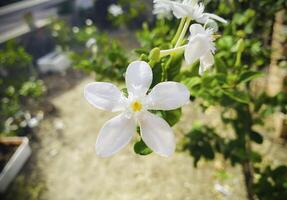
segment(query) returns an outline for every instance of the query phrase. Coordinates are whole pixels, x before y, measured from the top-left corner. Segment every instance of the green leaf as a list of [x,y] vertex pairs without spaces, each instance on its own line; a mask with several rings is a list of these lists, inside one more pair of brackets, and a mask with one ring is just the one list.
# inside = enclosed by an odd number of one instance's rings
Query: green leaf
[[222,90],[224,94],[231,98],[232,99],[238,102],[248,104],[250,100],[248,94],[240,91],[232,90],[233,91]]
[[244,72],[239,76],[238,83],[243,83],[248,82],[264,75],[262,72],[256,71],[246,71]]
[[174,126],[180,119],[182,112],[181,113],[181,108],[178,109],[166,111],[161,111],[161,115],[163,119],[164,118],[167,121],[170,126]]
[[157,62],[159,63],[156,63],[152,69],[153,73],[153,79],[152,86],[150,87],[154,87],[157,84],[161,82],[163,73],[162,68],[162,66],[161,62]]
[[136,154],[143,155],[147,155],[152,153],[152,150],[148,147],[147,146],[142,139],[134,144],[134,151]]
[[183,79],[183,83],[191,90],[194,86],[201,84],[201,78],[197,77],[191,77],[193,78],[188,78],[184,80]]
[[121,91],[124,95],[126,97],[128,97],[128,93],[127,88],[122,88]]
[[253,130],[250,134],[250,139],[255,142],[259,144],[262,144],[263,142],[263,137],[258,133],[254,131]]
[[262,158],[260,154],[254,151],[252,151],[250,155],[251,160],[255,163],[257,163],[261,162]]
[[202,145],[201,151],[202,149],[202,153],[206,159],[213,160],[215,157],[215,153],[212,147],[209,143],[205,143],[203,147]]
[[189,72],[190,70],[190,75],[191,77],[195,76],[199,76],[199,61],[197,61],[192,64],[188,66]]
[[149,52],[144,48],[140,48],[136,49],[133,51],[139,55],[144,54],[148,54]]
[[179,56],[171,57],[170,62],[168,60],[166,68],[167,70],[167,76],[168,80],[174,80],[175,77],[179,74],[182,64],[182,55],[177,55]]

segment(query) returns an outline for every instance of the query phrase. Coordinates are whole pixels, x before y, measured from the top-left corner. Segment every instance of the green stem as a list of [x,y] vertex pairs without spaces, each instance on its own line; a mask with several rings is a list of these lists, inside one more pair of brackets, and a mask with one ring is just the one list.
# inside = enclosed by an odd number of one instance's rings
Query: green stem
[[176,43],[175,46],[176,47],[180,46],[183,39],[187,31],[191,21],[192,20],[188,18],[185,22],[184,26]]
[[172,45],[175,45],[177,41],[179,36],[180,36],[180,34],[182,31],[184,24],[186,20],[186,18],[182,18],[179,25],[176,33],[171,42]]
[[160,53],[160,58],[170,55],[172,55],[180,53],[186,48],[186,45],[184,45],[182,46],[166,50],[161,50]]
[[242,53],[240,52],[238,52],[236,56],[236,60],[235,65],[237,67],[239,67],[241,63],[241,57]]

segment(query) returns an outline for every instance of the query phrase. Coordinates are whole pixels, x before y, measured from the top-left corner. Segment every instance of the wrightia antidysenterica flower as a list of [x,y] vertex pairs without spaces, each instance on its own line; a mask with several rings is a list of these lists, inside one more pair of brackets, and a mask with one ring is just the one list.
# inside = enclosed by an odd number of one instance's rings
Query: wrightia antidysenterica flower
[[145,144],[156,153],[162,156],[168,156],[172,155],[175,149],[175,140],[173,132],[170,126],[165,120],[149,111],[150,110],[173,110],[181,107],[189,102],[189,91],[183,84],[171,81],[163,82],[157,84],[148,92],[150,86],[152,82],[153,76],[151,68],[145,61],[135,61],[128,66],[125,77],[126,85],[128,93],[127,97],[113,84],[105,82],[94,82],[87,85],[84,90],[84,95],[88,102],[95,107],[103,110],[122,113],[111,119],[104,124],[99,133],[95,148],[98,155],[104,157],[111,156],[128,144],[136,132],[137,124],[139,125],[141,137]]

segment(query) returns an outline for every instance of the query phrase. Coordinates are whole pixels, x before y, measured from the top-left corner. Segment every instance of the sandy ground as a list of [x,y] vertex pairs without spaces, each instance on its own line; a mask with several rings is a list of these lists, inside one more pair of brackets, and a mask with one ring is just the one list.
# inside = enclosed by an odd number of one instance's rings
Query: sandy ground
[[[114,114],[98,110],[89,105],[83,97],[83,88],[87,82],[91,82],[92,78],[84,78],[66,92],[54,91],[50,99],[57,109],[57,114],[46,118],[41,124],[40,128],[32,140],[33,155],[7,193],[4,199],[20,200],[24,199],[63,200],[153,200],[165,199],[178,200],[209,200],[220,199],[241,200],[246,199],[240,169],[231,167],[219,159],[215,162],[200,162],[198,168],[194,168],[192,158],[186,153],[178,152],[168,159],[152,154],[148,156],[139,156],[134,153],[132,143],[114,156],[109,158],[100,158],[95,154],[94,147],[98,132],[104,122],[111,118]],[[212,109],[205,115],[199,113],[192,104],[183,108],[183,118],[174,128],[178,140],[183,131],[191,128],[192,122],[199,119],[207,120],[216,125],[219,119]],[[284,150],[267,144],[266,154],[273,154],[279,151],[283,151],[280,160],[287,159]],[[220,183],[231,195],[226,196],[215,190],[215,183]],[[218,170],[224,167],[228,177],[220,178]],[[55,84],[62,84],[60,81]]]
[[[136,199],[143,200],[156,200],[160,199],[187,200],[229,199],[236,200],[244,199],[245,195],[239,168],[227,168],[229,178],[222,180],[216,176],[218,167],[213,163],[201,162],[197,170],[193,166],[193,160],[187,153],[178,152],[170,158],[164,158],[154,154],[147,156],[139,156],[134,153],[132,143],[113,157],[101,159],[95,154],[94,147],[98,132],[104,122],[111,118],[113,114],[95,109],[87,103],[83,97],[83,88],[85,84],[93,80],[87,77],[72,89],[51,98],[58,111],[56,116],[45,118],[36,136],[37,139],[32,140],[33,155],[28,164],[8,192],[7,199],[24,199],[23,195],[29,197],[26,199],[67,200],[132,200]],[[182,129],[191,127],[190,118],[199,118],[198,113],[193,111],[194,115],[190,114],[191,105],[184,107],[182,120],[174,129],[179,136]],[[220,181],[232,195],[227,197],[215,190],[214,185]],[[23,187],[20,192],[18,187]]]

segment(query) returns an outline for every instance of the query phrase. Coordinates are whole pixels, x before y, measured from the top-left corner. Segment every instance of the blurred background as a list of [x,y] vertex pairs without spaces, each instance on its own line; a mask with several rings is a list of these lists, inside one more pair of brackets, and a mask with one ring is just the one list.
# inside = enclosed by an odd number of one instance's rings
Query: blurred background
[[[152,14],[153,4],[151,0],[0,0],[0,9],[0,172],[1,199],[18,200],[71,200],[76,199],[93,200],[137,199],[144,200],[169,199],[176,200],[199,200],[224,199],[241,200],[246,199],[246,177],[242,176],[241,161],[242,150],[234,148],[238,143],[224,143],[225,153],[218,150],[219,138],[233,138],[231,128],[224,120],[224,115],[232,116],[234,112],[215,106],[208,106],[203,102],[189,104],[182,109],[180,121],[173,127],[178,143],[178,151],[170,158],[162,158],[153,153],[145,156],[137,155],[133,149],[133,142],[113,157],[103,159],[96,156],[94,146],[100,128],[113,114],[95,109],[83,99],[83,87],[94,80],[114,82],[122,86],[125,71],[130,61],[134,60],[154,47],[163,45],[165,41],[171,40],[179,23],[173,18],[161,19]],[[218,25],[220,37],[217,41],[217,49],[215,69],[217,73],[230,74],[230,69],[236,57],[234,52],[238,51],[238,39],[244,39],[245,46],[242,55],[242,64],[265,74],[249,84],[255,100],[261,100],[260,114],[265,119],[257,118],[261,125],[250,138],[255,142],[254,147],[260,154],[251,154],[255,166],[253,187],[256,194],[256,199],[287,199],[287,120],[286,116],[287,68],[287,25],[286,0],[239,0],[205,0],[206,11],[217,14],[228,20],[228,25]],[[209,129],[205,123],[220,130],[216,135],[213,129]],[[240,94],[232,99],[243,102]],[[260,96],[261,92],[267,95]]]

